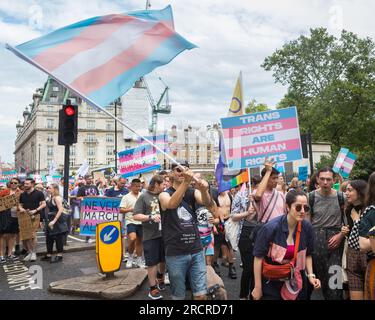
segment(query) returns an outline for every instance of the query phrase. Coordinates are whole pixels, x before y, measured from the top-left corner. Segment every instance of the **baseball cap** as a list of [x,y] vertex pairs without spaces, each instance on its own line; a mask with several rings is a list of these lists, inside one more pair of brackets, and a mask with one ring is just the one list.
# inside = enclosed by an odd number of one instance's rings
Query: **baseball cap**
[[[180,165],[185,167],[189,168],[189,164],[187,160],[181,159],[180,160],[176,160]],[[178,165],[176,163],[172,163],[171,168],[173,171]]]

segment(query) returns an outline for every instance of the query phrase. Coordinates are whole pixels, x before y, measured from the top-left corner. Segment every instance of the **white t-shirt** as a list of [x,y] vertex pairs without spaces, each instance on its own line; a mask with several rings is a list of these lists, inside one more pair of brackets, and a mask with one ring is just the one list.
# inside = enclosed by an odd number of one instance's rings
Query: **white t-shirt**
[[[141,194],[140,192],[136,197],[132,192],[131,192],[124,196],[123,196],[122,200],[120,204],[120,208],[128,209],[130,208],[134,208],[135,206],[136,201],[137,201]],[[125,214],[125,225],[132,224],[140,225],[143,223],[140,221],[135,221],[133,218],[133,212],[129,212]]]

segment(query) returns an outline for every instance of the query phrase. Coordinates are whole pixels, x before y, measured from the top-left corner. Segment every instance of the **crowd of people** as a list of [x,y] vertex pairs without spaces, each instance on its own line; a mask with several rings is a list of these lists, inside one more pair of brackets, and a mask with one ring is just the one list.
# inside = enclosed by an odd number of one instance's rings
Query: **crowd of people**
[[[229,279],[237,279],[237,271],[234,265],[236,254],[235,249],[239,251],[242,270],[238,295],[241,300],[310,300],[314,290],[320,289],[325,300],[375,300],[375,172],[371,175],[368,181],[358,180],[336,181],[336,175],[330,167],[321,169],[303,185],[296,177],[288,186],[283,176],[274,167],[274,163],[266,161],[259,177],[252,177],[251,182],[220,193],[215,184],[211,185],[198,174],[194,174],[186,161],[181,161],[179,166],[174,164],[169,172],[162,171],[152,177],[150,181],[136,178],[129,181],[121,177],[107,182],[102,179],[94,182],[93,177],[89,174],[69,188],[69,206],[62,196],[63,183],[43,186],[28,178],[23,182],[16,178],[12,179],[6,188],[0,191],[0,197],[17,195],[19,204],[0,213],[0,263],[11,262],[22,257],[23,261],[36,262],[36,231],[41,228],[45,231],[47,254],[40,259],[54,264],[62,261],[67,234],[79,232],[80,206],[83,197],[92,196],[121,197],[124,261],[126,268],[147,268],[149,287],[148,297],[153,300],[162,299],[166,284],[170,284],[172,299],[180,300],[186,298],[188,288],[194,300],[207,300],[207,268],[212,266],[218,276],[225,277],[223,270],[227,270]],[[53,255],[54,243],[57,253]],[[93,241],[87,236],[86,242]]]

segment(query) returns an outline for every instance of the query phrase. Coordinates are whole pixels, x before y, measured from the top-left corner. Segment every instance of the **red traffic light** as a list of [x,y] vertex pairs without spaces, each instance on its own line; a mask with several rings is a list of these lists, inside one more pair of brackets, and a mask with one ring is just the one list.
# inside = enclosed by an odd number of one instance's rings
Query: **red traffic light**
[[66,106],[64,110],[65,114],[68,116],[73,116],[75,114],[75,110],[74,107],[69,105],[70,106]]

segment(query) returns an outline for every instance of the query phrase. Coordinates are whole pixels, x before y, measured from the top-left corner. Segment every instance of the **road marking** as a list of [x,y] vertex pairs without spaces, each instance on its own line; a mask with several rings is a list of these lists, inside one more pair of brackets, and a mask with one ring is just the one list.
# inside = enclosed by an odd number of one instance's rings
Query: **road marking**
[[10,289],[14,289],[15,291],[19,291],[29,289],[36,289],[33,286],[34,276],[29,273],[29,269],[20,261],[16,261],[11,264],[6,264],[2,266],[6,275],[8,284]]

